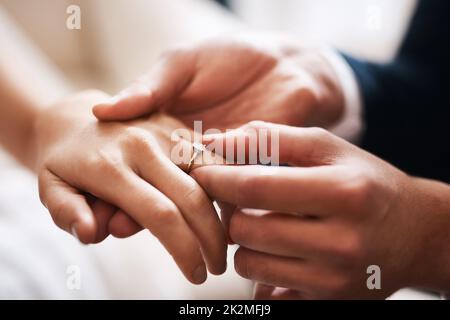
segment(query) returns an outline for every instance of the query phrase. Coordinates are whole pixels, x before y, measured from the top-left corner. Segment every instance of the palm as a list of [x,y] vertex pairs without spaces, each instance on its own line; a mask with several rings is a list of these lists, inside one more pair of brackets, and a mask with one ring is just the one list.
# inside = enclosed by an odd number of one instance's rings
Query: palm
[[216,128],[221,130],[235,128],[250,121],[257,120],[296,126],[325,126],[333,124],[339,117],[342,110],[342,98],[333,70],[316,51],[302,48],[283,40],[264,37],[263,41],[244,39],[226,39],[211,41],[190,48],[170,51],[150,72],[139,79],[110,102],[96,106],[93,113],[101,120],[128,120],[159,110],[163,110],[177,117],[190,127],[195,120],[201,120],[205,129]]
[[306,73],[294,72],[286,65],[292,61],[280,58],[278,54],[244,44],[236,43],[226,43],[209,45],[196,50],[195,61],[196,73],[194,78],[180,96],[171,104],[167,107],[167,111],[178,117],[187,124],[191,126],[194,120],[202,120],[204,129],[213,128],[223,130],[229,128],[234,128],[253,120],[260,120],[292,125],[303,125],[307,114],[310,100],[306,91],[302,89],[304,79],[308,78]]

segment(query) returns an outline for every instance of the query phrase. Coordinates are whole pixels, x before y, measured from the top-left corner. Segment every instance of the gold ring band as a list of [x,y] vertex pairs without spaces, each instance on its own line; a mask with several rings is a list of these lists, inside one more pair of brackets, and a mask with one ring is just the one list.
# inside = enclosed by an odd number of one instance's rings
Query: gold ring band
[[193,150],[193,153],[187,167],[187,172],[188,174],[191,170],[193,164],[197,157],[205,151],[205,145],[202,144],[197,142],[194,142],[192,146]]

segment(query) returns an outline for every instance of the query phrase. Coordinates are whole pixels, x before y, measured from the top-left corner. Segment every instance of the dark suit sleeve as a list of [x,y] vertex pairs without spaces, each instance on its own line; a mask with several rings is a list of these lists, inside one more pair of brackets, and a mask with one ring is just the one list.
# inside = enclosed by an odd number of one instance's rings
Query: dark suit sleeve
[[396,58],[388,64],[377,64],[359,60],[344,54],[345,58],[354,71],[363,97],[366,130],[363,136],[362,147],[396,165],[411,174],[428,177],[450,182],[450,85],[450,0],[421,0],[418,5],[409,30]]
[[214,0],[219,3],[225,7],[228,7],[229,5],[229,1],[227,0]]

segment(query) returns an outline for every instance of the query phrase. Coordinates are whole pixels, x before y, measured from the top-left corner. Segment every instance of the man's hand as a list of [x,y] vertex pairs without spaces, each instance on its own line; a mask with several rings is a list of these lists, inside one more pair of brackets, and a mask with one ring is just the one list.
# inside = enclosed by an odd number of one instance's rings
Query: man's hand
[[125,236],[138,231],[142,227],[151,231],[167,249],[188,279],[194,283],[201,283],[206,280],[205,262],[211,272],[217,274],[224,273],[226,266],[226,243],[223,229],[211,202],[201,187],[169,158],[172,143],[171,136],[172,130],[179,128],[179,122],[163,116],[123,123],[99,123],[92,115],[90,111],[92,105],[107,98],[105,94],[95,91],[89,91],[70,97],[43,111],[39,117],[35,128],[36,162],[41,200],[47,207],[57,225],[68,232],[75,231],[82,243],[90,243],[102,240],[110,232]]
[[205,129],[212,128],[222,129],[234,128],[253,120],[261,120],[297,126],[326,126],[334,124],[341,116],[343,108],[343,99],[340,87],[333,70],[317,50],[298,46],[292,41],[283,38],[254,35],[247,37],[211,40],[198,45],[168,52],[150,72],[138,79],[109,102],[97,105],[93,111],[99,120],[123,120],[132,119],[159,110],[167,111],[191,126],[194,120],[202,120]]
[[[448,291],[450,261],[447,246],[450,227],[450,189],[447,185],[409,177],[394,167],[322,129],[312,128],[299,128],[263,123],[251,123],[238,130],[208,138],[217,146],[231,147],[237,138],[245,140],[247,160],[251,149],[252,138],[257,137],[256,145],[260,147],[263,136],[258,134],[263,129],[279,135],[279,162],[290,166],[279,167],[254,165],[208,166],[193,170],[192,175],[212,198],[228,204],[228,219],[225,219],[231,241],[240,245],[235,257],[235,268],[240,275],[259,283],[255,293],[256,298],[305,299],[344,298],[385,298],[400,288],[415,286]],[[369,290],[366,283],[368,276],[367,269],[371,264],[381,267],[381,290]],[[234,212],[229,208],[234,205]]]

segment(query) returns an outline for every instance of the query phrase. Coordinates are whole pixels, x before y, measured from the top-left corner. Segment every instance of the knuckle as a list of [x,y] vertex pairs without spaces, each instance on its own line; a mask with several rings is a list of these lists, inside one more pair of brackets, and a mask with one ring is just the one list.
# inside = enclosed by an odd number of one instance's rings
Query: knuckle
[[184,200],[184,204],[194,211],[202,210],[200,211],[203,212],[206,210],[210,209],[212,206],[210,201],[201,187],[199,186],[194,182],[192,182],[192,185],[188,187],[186,192],[184,193],[183,198]]
[[112,178],[121,178],[123,175],[123,160],[121,155],[110,151],[106,149],[100,149],[94,154],[89,156],[88,160],[86,162],[87,169],[86,172],[92,171],[93,169],[107,175]]
[[152,216],[152,220],[151,225],[152,225],[158,228],[159,227],[163,227],[165,228],[175,226],[178,222],[178,211],[175,205],[165,205],[167,206],[162,206],[155,208],[153,213]]
[[335,241],[333,247],[333,251],[336,256],[341,261],[347,264],[352,265],[356,264],[362,259],[363,253],[363,238],[361,234],[357,231],[353,230],[348,230],[350,231],[346,231],[344,236],[340,238],[340,241]]
[[348,206],[351,212],[361,212],[368,204],[372,196],[375,185],[374,181],[367,172],[361,169],[356,169],[352,168],[352,170],[346,174],[343,175],[344,181],[340,185],[341,198]]
[[296,160],[305,163],[318,162],[323,163],[328,162],[333,163],[334,153],[332,151],[335,140],[335,136],[328,131],[320,127],[305,127],[303,128],[296,128],[296,133],[305,138],[303,139],[295,139],[294,144],[291,150],[295,150],[297,148],[302,149],[302,157],[298,158],[295,153],[291,153],[291,157],[295,157]]
[[145,153],[145,157],[152,157],[156,155],[154,151],[158,144],[152,135],[148,134],[148,132],[142,129],[133,127],[129,127],[124,130],[121,140],[124,147],[131,152],[140,154]]
[[332,136],[332,135],[330,132],[323,128],[319,127],[312,127],[308,129],[315,142],[327,142],[331,140]]
[[253,175],[245,175],[245,174],[238,178],[239,180],[236,190],[236,201],[238,206],[245,206],[246,203],[251,202],[257,201],[257,199],[260,195],[254,192],[255,189],[258,189],[262,181],[261,182],[262,177]]
[[309,161],[313,161],[317,160],[324,161],[324,157],[328,155],[328,151],[327,151],[333,142],[333,135],[328,131],[322,128],[318,127],[305,128],[305,134],[309,135],[308,150],[307,154],[305,158],[309,160]]
[[351,285],[351,279],[348,275],[344,275],[338,274],[331,277],[330,276],[326,285],[327,289],[325,295],[330,298],[334,297],[334,298],[343,296],[348,290],[348,289]]
[[141,144],[147,144],[149,141],[148,134],[147,136],[146,131],[140,128],[132,127],[128,127],[123,130],[122,137],[124,144],[128,145],[132,147],[139,147],[143,145]]
[[184,199],[190,202],[195,202],[204,197],[204,194],[202,189],[193,181],[192,181],[186,189],[183,196]]
[[316,106],[318,103],[318,99],[316,94],[312,89],[311,91],[311,86],[307,85],[303,80],[302,82],[296,85],[295,85],[290,94],[289,97],[295,104],[297,104],[301,101],[302,106]]
[[248,279],[257,281],[262,280],[272,282],[277,280],[277,275],[273,271],[269,263],[261,263],[257,256],[253,256],[253,253],[249,252],[248,250],[241,247],[236,251],[234,259],[235,263],[235,269],[238,274],[243,277]]

